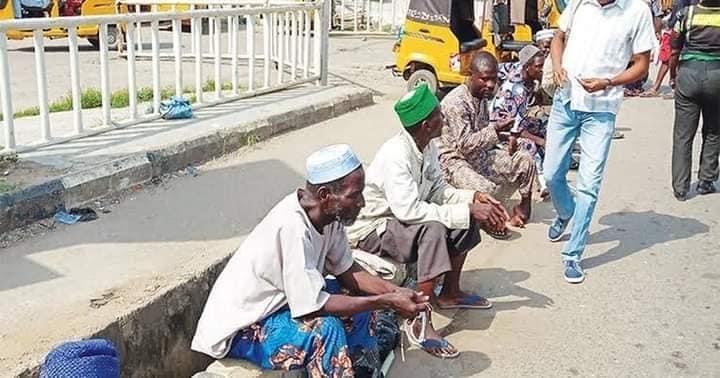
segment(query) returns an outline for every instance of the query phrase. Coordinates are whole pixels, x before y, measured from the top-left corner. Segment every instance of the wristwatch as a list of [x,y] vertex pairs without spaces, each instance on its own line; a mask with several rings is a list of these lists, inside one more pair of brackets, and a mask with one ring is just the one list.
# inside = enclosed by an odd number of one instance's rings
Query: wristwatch
[[612,79],[608,78],[606,78],[607,84],[606,88],[612,87],[613,86]]

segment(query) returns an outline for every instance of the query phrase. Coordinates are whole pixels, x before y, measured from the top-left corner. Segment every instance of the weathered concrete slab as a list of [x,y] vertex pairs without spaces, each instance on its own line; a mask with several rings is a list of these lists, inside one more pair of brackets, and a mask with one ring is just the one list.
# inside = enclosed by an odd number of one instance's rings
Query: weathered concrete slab
[[62,177],[12,193],[0,196],[0,233],[53,215],[56,211],[90,201],[96,198],[123,190],[161,175],[205,162],[282,132],[307,126],[373,103],[372,94],[365,89],[337,81],[328,87],[307,85],[285,91],[199,110],[193,120],[171,121],[161,120],[41,149],[20,155],[22,159],[71,171]]

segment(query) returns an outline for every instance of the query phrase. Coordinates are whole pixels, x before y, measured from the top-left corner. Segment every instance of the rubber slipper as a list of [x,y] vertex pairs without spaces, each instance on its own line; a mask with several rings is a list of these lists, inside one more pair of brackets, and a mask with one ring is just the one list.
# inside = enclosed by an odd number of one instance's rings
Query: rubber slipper
[[460,354],[460,352],[456,350],[453,352],[435,352],[431,350],[445,349],[450,346],[449,342],[445,339],[427,339],[415,345],[419,348],[431,355],[443,359],[450,359],[457,358]]
[[444,310],[455,309],[489,309],[493,307],[492,303],[486,299],[476,295],[467,295],[460,300],[457,304],[449,305],[439,305],[439,309],[440,308]]
[[497,240],[508,240],[511,236],[511,234],[509,233],[507,228],[501,231],[485,230],[484,230],[488,235]]

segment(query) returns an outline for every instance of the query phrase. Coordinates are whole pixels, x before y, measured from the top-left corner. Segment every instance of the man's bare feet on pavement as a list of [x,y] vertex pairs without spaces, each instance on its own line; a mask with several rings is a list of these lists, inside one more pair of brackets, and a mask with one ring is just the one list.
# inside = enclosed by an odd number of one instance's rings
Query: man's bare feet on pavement
[[524,199],[518,205],[513,208],[513,214],[509,221],[511,226],[516,227],[523,228],[529,219],[531,212],[531,200],[528,198]]

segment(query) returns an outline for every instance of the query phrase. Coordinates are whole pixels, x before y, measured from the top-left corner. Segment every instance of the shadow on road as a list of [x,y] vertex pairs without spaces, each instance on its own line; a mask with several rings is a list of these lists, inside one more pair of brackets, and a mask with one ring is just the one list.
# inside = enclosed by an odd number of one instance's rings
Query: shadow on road
[[[511,271],[501,268],[491,268],[487,269],[477,269],[464,272],[462,276],[463,289],[483,296],[493,301],[493,308],[489,310],[462,310],[456,311],[451,321],[441,332],[446,336],[464,330],[488,330],[498,312],[516,310],[523,307],[540,308],[549,308],[555,303],[552,299],[542,294],[518,285],[530,277],[530,273],[523,271]],[[506,299],[492,300],[496,298],[504,298],[509,297],[518,299]]]
[[[393,378],[425,378],[448,377],[472,377],[479,374],[491,366],[492,360],[484,353],[473,351],[462,351],[458,358],[449,360],[443,360],[438,358],[432,357],[424,351],[417,349],[413,349],[406,352],[406,362],[402,361],[397,354],[391,373]],[[422,366],[417,366],[420,361]]]
[[[111,214],[96,221],[61,227],[45,237],[27,241],[0,253],[0,292],[11,289],[58,278],[63,275],[34,261],[32,254],[54,251],[71,245],[95,245],[97,249],[95,256],[85,256],[91,260],[103,260],[103,245],[111,244],[207,241],[228,239],[249,233],[273,206],[282,198],[304,182],[302,176],[280,160],[266,160],[200,172],[199,177],[188,177],[169,181],[167,189],[147,187],[146,193],[142,192],[136,196],[149,196],[152,200],[136,201],[127,201]],[[183,190],[177,190],[176,185],[182,185]]]
[[611,226],[591,235],[589,244],[595,244],[615,241],[619,242],[617,246],[599,255],[587,258],[583,262],[583,268],[590,269],[616,261],[647,249],[658,244],[690,238],[700,234],[709,233],[709,226],[693,218],[686,218],[665,214],[659,214],[651,210],[642,212],[623,211],[606,215],[599,219],[599,224]]

